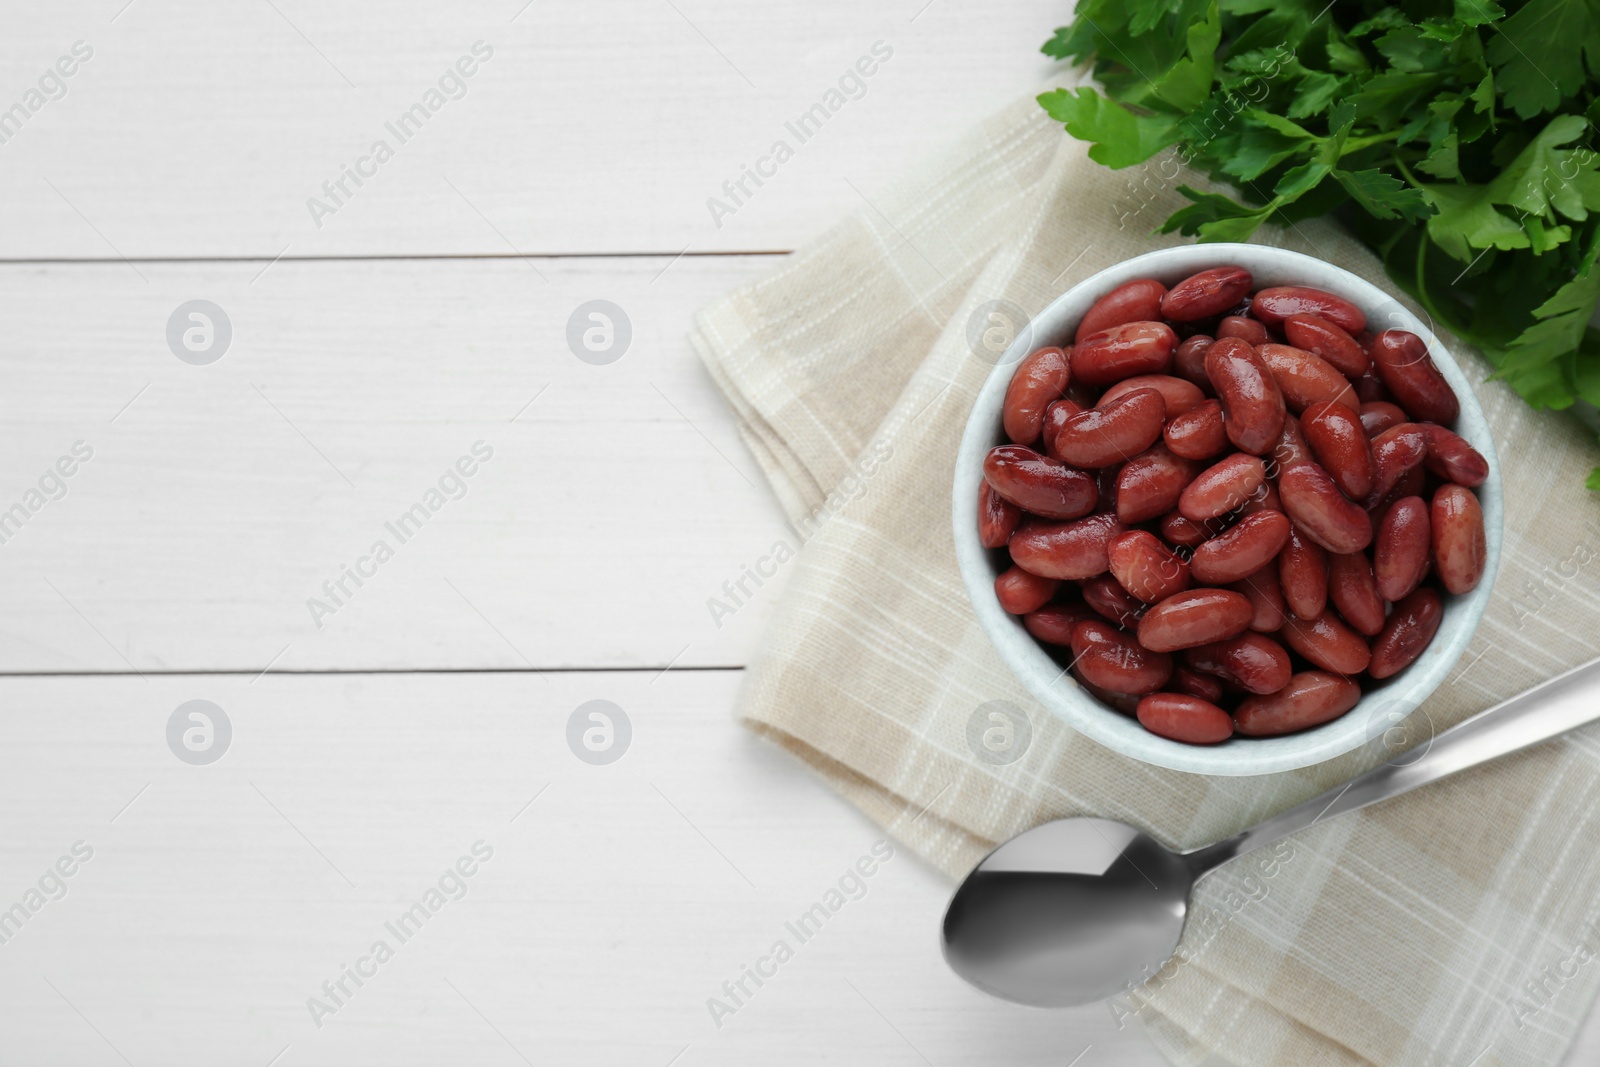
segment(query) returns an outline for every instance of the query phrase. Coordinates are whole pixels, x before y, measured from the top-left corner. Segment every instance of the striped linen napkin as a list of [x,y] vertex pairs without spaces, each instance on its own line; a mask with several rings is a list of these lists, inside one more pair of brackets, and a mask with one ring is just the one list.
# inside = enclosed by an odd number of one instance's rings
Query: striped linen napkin
[[[738,717],[798,756],[900,840],[958,879],[995,843],[1049,818],[1091,813],[1129,821],[1178,849],[1211,843],[1394,756],[1389,737],[1315,768],[1254,778],[1214,778],[1164,770],[1122,757],[1051,719],[1006,671],[979,630],[955,565],[949,521],[953,455],[975,396],[994,361],[975,340],[996,300],[1036,313],[1071,285],[1107,266],[1175,240],[1149,234],[1180,201],[1171,170],[1106,171],[1042,114],[1030,95],[966,134],[945,152],[869,198],[860,210],[768,275],[701,310],[691,337],[805,545],[738,700]],[[1201,883],[1176,963],[1108,1005],[1119,1019],[1138,1020],[1176,1064],[1219,1058],[1243,1067],[1291,1064],[1557,1064],[1600,986],[1600,734],[1589,730],[1312,829],[1219,871]],[[1600,612],[1600,510],[1582,483],[1595,457],[1592,439],[1568,416],[1530,411],[1473,353],[1461,356],[1497,436],[1507,504],[1504,557],[1490,610],[1459,666],[1410,722],[1440,729],[1594,655]],[[1003,766],[979,758],[968,734],[977,709],[1000,699],[1024,711],[1031,729],[1023,757]],[[1330,225],[1308,224],[1257,238],[1317,255],[1392,290],[1372,254]]]

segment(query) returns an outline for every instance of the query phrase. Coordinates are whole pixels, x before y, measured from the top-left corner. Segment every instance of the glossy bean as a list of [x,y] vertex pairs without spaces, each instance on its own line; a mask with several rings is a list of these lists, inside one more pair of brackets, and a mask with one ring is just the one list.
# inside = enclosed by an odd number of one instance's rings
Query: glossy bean
[[1342,618],[1359,633],[1371,637],[1379,633],[1385,622],[1386,603],[1378,590],[1373,569],[1365,554],[1359,553],[1335,554],[1329,557],[1328,582],[1328,597]]
[[1254,615],[1248,597],[1232,590],[1208,588],[1182,591],[1168,597],[1148,609],[1138,623],[1138,641],[1146,648],[1162,653],[1209,644],[1227,639],[1245,631]]
[[1301,618],[1315,618],[1324,611],[1328,592],[1328,556],[1326,550],[1295,526],[1279,558],[1279,576],[1286,605],[1293,614]]
[[1414,662],[1432,641],[1443,618],[1443,600],[1435,590],[1423,586],[1396,605],[1373,644],[1369,674],[1375,679],[1389,678]]
[[1201,403],[1206,398],[1198,386],[1181,378],[1166,374],[1135,375],[1108,388],[1097,402],[1096,407],[1104,408],[1128,394],[1141,389],[1153,389],[1160,393],[1165,403],[1166,418],[1170,419],[1188,412]]
[[1131,635],[1118,630],[1108,623],[1090,619],[1080,622],[1075,628],[1072,641],[1075,669],[1092,685],[1111,692],[1140,695],[1160,690],[1171,676],[1173,664],[1170,655],[1151,651],[1141,646]]
[[995,593],[1003,609],[1009,614],[1023,615],[1041,608],[1052,599],[1059,585],[1057,580],[1033,575],[1015,565],[998,575],[994,583]]
[[1085,692],[1106,706],[1129,717],[1135,716],[1138,702],[1141,697],[1137,695],[1113,692],[1097,686],[1088,681],[1077,667],[1073,665],[1072,672],[1074,677]]
[[1426,453],[1426,435],[1420,425],[1410,422],[1404,422],[1382,431],[1371,439],[1374,474],[1373,486],[1365,501],[1369,507],[1375,505],[1393,490],[1402,477],[1422,463]]
[[1266,510],[1282,513],[1281,500],[1274,485],[1268,480],[1248,497],[1239,510],[1239,517]]
[[1315,461],[1298,420],[1293,414],[1286,413],[1283,425],[1279,438],[1270,451],[1269,477],[1277,478],[1284,471],[1299,464]]
[[1282,430],[1285,411],[1284,398],[1267,367],[1257,357],[1251,346],[1238,339],[1222,339],[1211,345],[1206,354],[1205,365],[1208,378],[1218,395],[1224,414],[1224,428],[1230,441],[1240,450],[1257,455],[1265,454],[1278,440]]
[[1162,395],[1154,389],[1141,389],[1127,394],[1107,406],[1081,412],[1068,418],[1056,434],[1053,451],[1065,462],[1080,468],[1094,469],[1122,463],[1147,449],[1161,437],[1165,411]]
[[1175,512],[1166,516],[1162,519],[1159,527],[1161,536],[1168,544],[1181,547],[1194,548],[1209,538],[1210,533],[1203,525],[1192,522]]
[[1361,422],[1370,439],[1394,426],[1410,421],[1403,409],[1393,403],[1385,401],[1362,402],[1359,411]]
[[1059,461],[1061,457],[1055,453],[1055,437],[1067,420],[1084,409],[1073,400],[1064,398],[1050,404],[1046,409],[1041,428],[1041,438],[1047,455]]
[[1169,689],[1215,703],[1221,701],[1225,694],[1224,686],[1218,678],[1194,670],[1184,665],[1175,663],[1172,677],[1167,685]]
[[1337,674],[1355,675],[1366,669],[1370,660],[1370,650],[1364,637],[1330,610],[1312,619],[1291,618],[1286,620],[1281,635],[1293,650],[1318,667]]
[[1331,552],[1352,552],[1365,549],[1372,539],[1371,519],[1363,508],[1345,497],[1331,477],[1319,464],[1308,462],[1283,471],[1278,479],[1278,488],[1286,513],[1309,538]]
[[1477,487],[1485,481],[1489,472],[1488,460],[1460,436],[1449,429],[1430,423],[1420,425],[1424,433],[1426,443],[1425,462],[1429,470],[1444,480],[1469,487]]
[[1434,363],[1421,338],[1404,330],[1385,330],[1377,335],[1372,346],[1372,356],[1378,376],[1400,405],[1414,418],[1441,424],[1453,424],[1459,413],[1459,402],[1453,389]]
[[1023,616],[1024,627],[1037,640],[1050,644],[1070,647],[1072,634],[1078,622],[1094,616],[1094,611],[1082,602],[1067,604],[1048,604]]
[[1159,443],[1123,465],[1116,478],[1116,513],[1119,520],[1130,525],[1154,519],[1174,509],[1182,492],[1199,468],[1194,462],[1174,455]]
[[1351,334],[1323,317],[1313,314],[1295,314],[1284,318],[1283,329],[1289,344],[1321,357],[1349,379],[1354,380],[1366,372],[1370,366],[1370,360],[1365,351]]
[[985,480],[979,487],[978,522],[980,542],[985,549],[1003,548],[1019,524],[1022,516],[1021,509],[995,492]]
[[996,493],[1025,511],[1044,518],[1062,520],[1072,519],[1087,514],[1094,509],[1098,496],[1093,477],[1020,445],[1002,445],[990,450],[984,461],[984,476]]
[[1173,740],[1193,744],[1214,744],[1225,740],[1233,734],[1233,722],[1231,716],[1217,705],[1195,696],[1170,692],[1161,692],[1143,696],[1138,704],[1136,718],[1151,733]]
[[1233,308],[1250,291],[1253,281],[1251,274],[1242,268],[1234,266],[1222,266],[1201,271],[1175,284],[1161,300],[1162,316],[1174,322],[1193,322],[1215,317]]
[[1253,296],[1251,307],[1251,315],[1271,327],[1279,327],[1292,315],[1315,315],[1353,335],[1364,329],[1366,322],[1364,314],[1348,300],[1323,290],[1304,286],[1283,286],[1262,289]]
[[1084,602],[1091,609],[1105,619],[1129,630],[1136,628],[1146,605],[1131,594],[1110,574],[1100,574],[1083,581],[1080,587]]
[[1306,671],[1293,676],[1283,688],[1270,695],[1249,697],[1242,701],[1234,715],[1235,730],[1244,736],[1265,737],[1285,735],[1326,723],[1344,715],[1359,702],[1362,692],[1356,683],[1339,675],[1318,671]]
[[1428,506],[1420,496],[1409,496],[1396,501],[1386,512],[1377,530],[1373,554],[1373,571],[1378,592],[1386,601],[1397,602],[1411,593],[1420,583],[1429,565],[1432,546],[1431,523]]
[[1245,595],[1250,600],[1253,612],[1249,628],[1257,632],[1270,633],[1280,629],[1286,617],[1286,605],[1277,566],[1266,566],[1244,579],[1230,584],[1227,588]]
[[1259,457],[1243,453],[1233,453],[1202,472],[1183,490],[1178,502],[1178,513],[1198,524],[1239,509],[1266,481],[1266,466]]
[[1354,388],[1361,403],[1392,402],[1394,398],[1378,377],[1375,369],[1369,366],[1368,370],[1358,377],[1351,380]]
[[1191,582],[1189,564],[1164,545],[1154,534],[1141,530],[1121,532],[1108,543],[1108,561],[1110,573],[1127,593],[1146,603],[1161,601],[1188,587]]
[[1075,341],[1081,341],[1095,333],[1131,322],[1157,320],[1160,316],[1161,302],[1167,291],[1166,287],[1156,279],[1142,278],[1123,283],[1099,299],[1080,320],[1075,336]]
[[1172,354],[1177,345],[1177,337],[1171,327],[1162,322],[1142,321],[1126,323],[1096,333],[1079,342],[1074,348],[1071,359],[1071,373],[1074,380],[1086,386],[1105,386],[1135,375],[1165,373],[1171,365]]
[[1226,640],[1190,649],[1185,652],[1185,662],[1193,669],[1219,677],[1251,693],[1264,694],[1278,691],[1291,679],[1292,667],[1288,653],[1275,639],[1253,631],[1247,631]]
[[1269,342],[1255,347],[1256,355],[1268,369],[1281,392],[1288,408],[1298,415],[1318,402],[1335,401],[1353,409],[1359,406],[1359,401],[1349,381],[1333,366],[1319,357],[1293,346]]
[[1451,483],[1440,487],[1433,496],[1430,514],[1432,533],[1432,550],[1435,573],[1448,591],[1458,595],[1471,591],[1481,579],[1485,570],[1487,553],[1485,527],[1480,503],[1469,488]]
[[1229,445],[1224,427],[1222,409],[1219,401],[1209,398],[1185,413],[1169,419],[1163,431],[1163,439],[1170,451],[1181,457],[1198,461],[1212,458],[1222,453]]
[[1173,374],[1196,385],[1207,395],[1214,395],[1214,390],[1205,369],[1205,356],[1215,339],[1205,334],[1197,334],[1184,340],[1174,352]]
[[1030,446],[1039,440],[1047,406],[1061,398],[1068,384],[1069,372],[1069,354],[1059,347],[1045,347],[1037,350],[1023,359],[1012,376],[1003,402],[1002,415],[1003,428],[1012,442]]
[[1271,563],[1286,544],[1290,534],[1290,522],[1282,513],[1268,510],[1245,516],[1223,533],[1207,541],[1195,549],[1190,561],[1191,574],[1197,582],[1222,585],[1245,578]]
[[1215,335],[1217,339],[1232,337],[1245,341],[1253,346],[1268,342],[1271,338],[1266,326],[1257,320],[1241,315],[1229,315],[1220,321]]
[[1371,491],[1374,479],[1373,459],[1368,436],[1356,411],[1342,403],[1327,401],[1309,406],[1300,420],[1303,433],[1312,453],[1345,495],[1355,501],[1363,501]]
[[1013,562],[1034,575],[1065,580],[1080,580],[1105,572],[1109,567],[1107,555],[1109,540],[1125,528],[1112,515],[1097,514],[1072,522],[1047,522],[1032,520],[1024,522],[1011,537],[1009,547]]

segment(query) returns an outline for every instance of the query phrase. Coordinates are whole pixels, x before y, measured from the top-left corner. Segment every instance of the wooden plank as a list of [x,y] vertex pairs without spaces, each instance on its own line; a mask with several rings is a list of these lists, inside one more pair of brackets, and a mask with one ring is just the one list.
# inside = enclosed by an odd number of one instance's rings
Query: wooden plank
[[[0,296],[8,310],[8,339],[0,363],[0,575],[0,671],[65,671],[587,667],[743,664],[787,575],[766,583],[732,618],[714,619],[706,602],[787,533],[779,510],[685,336],[693,308],[773,265],[771,257],[287,263],[141,265],[142,278],[125,264],[0,267]],[[586,364],[569,350],[566,329],[574,308],[600,296],[625,308],[634,337],[624,356],[607,366]],[[167,319],[193,298],[212,300],[232,322],[232,343],[215,364],[182,363],[167,346]],[[494,457],[478,465],[459,499],[429,496],[479,441]],[[51,469],[80,440],[94,455],[58,485]],[[410,508],[438,503],[424,527],[391,528]],[[40,504],[19,528],[7,508]],[[363,563],[381,540],[394,556]],[[376,572],[357,588],[345,570]],[[41,483],[64,498],[29,497]]]
[[[1037,49],[1065,12],[1046,0],[997,7],[972,0],[901,0],[888,6],[846,0],[749,4],[725,0],[601,0],[580,4],[487,0],[442,5],[418,0],[373,0],[330,6],[299,0],[217,6],[100,0],[94,6],[38,5],[14,13],[0,47],[0,112],[19,102],[25,110],[1,129],[0,201],[7,206],[0,258],[292,256],[774,250],[799,245],[866,194],[963,127],[1027,91],[1049,68]],[[781,139],[793,152],[760,188],[746,180],[746,202],[733,204],[721,188],[766,157]],[[323,192],[383,140],[393,157],[361,165],[371,180]],[[835,106],[804,141],[785,126],[825,100]],[[428,99],[463,55],[475,73]],[[418,103],[439,106],[413,127],[387,127]],[[718,222],[706,201],[715,195],[736,210]],[[874,74],[838,91],[859,60]],[[493,55],[478,63],[471,47],[481,40]],[[307,206],[314,196],[335,211],[330,217]],[[52,73],[64,55],[70,79]]]
[[[878,863],[859,891],[803,943],[784,927],[838,883],[882,835],[787,756],[727,720],[738,672],[672,672],[658,680],[636,673],[360,676],[0,679],[0,908],[11,906],[80,841],[93,852],[0,946],[0,996],[7,1005],[5,1051],[15,1062],[208,1064],[425,1063],[570,1063],[679,1064],[991,1062],[1061,1065],[1092,1043],[1086,1063],[1161,1064],[1136,1026],[1120,1031],[1104,1006],[1051,1014],[1009,1006],[965,987],[939,960],[936,931],[950,885],[903,851]],[[578,704],[601,697],[625,709],[634,730],[625,756],[606,766],[581,763],[566,746],[565,723]],[[166,723],[179,704],[201,697],[223,708],[233,729],[226,755],[206,766],[183,763],[167,748]],[[494,851],[404,943],[386,929],[480,840]],[[705,1002],[786,938],[795,955],[717,1027]],[[395,953],[316,1025],[306,1002],[381,940]]]

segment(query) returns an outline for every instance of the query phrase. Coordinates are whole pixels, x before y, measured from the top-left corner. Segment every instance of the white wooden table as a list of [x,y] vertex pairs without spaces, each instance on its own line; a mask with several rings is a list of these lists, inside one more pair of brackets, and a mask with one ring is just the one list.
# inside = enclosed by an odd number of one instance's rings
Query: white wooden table
[[[0,919],[0,1061],[32,1064],[601,1063],[1161,1063],[1142,1035],[1101,1008],[1042,1014],[981,998],[939,962],[935,933],[949,885],[906,853],[878,864],[863,893],[720,1020],[707,1007],[853,866],[882,835],[795,763],[734,725],[729,707],[783,578],[718,628],[704,604],[781,530],[780,514],[684,338],[694,308],[764,270],[957,129],[1001,105],[1047,70],[1035,49],[1067,7],[1036,0],[999,9],[969,0],[739,4],[723,0],[371,2],[99,0],[11,7],[0,44],[0,302],[7,327],[0,351],[0,908],[22,903],[22,918]],[[769,181],[719,219],[707,206],[873,47],[893,53]],[[625,759],[591,766],[568,748],[568,717],[597,698],[624,708],[633,732]],[[566,339],[574,310],[598,298],[622,308],[633,336],[623,357],[602,366],[577,358]],[[186,763],[169,744],[169,719],[192,699],[222,708],[232,733],[216,763]],[[169,345],[169,318],[196,299],[210,302],[211,339]],[[434,491],[438,506],[402,539],[388,527]],[[421,929],[387,927],[442,885]]]

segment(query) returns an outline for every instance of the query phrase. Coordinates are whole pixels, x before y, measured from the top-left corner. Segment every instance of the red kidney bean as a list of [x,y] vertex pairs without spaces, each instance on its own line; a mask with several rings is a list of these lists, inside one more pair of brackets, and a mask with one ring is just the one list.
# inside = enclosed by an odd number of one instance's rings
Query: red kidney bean
[[1283,471],[1302,463],[1315,462],[1309,446],[1305,439],[1299,421],[1294,415],[1286,413],[1281,433],[1270,453],[1269,477],[1277,478]]
[[1362,346],[1347,332],[1321,316],[1313,314],[1294,314],[1285,318],[1282,327],[1289,344],[1318,356],[1325,360],[1341,373],[1352,380],[1366,373],[1370,366],[1370,360]]
[[1280,736],[1317,726],[1342,716],[1359,702],[1362,692],[1356,683],[1340,676],[1320,671],[1306,671],[1293,676],[1282,689],[1270,695],[1247,697],[1234,712],[1235,731],[1245,736],[1260,737]]
[[1218,642],[1244,632],[1252,619],[1253,610],[1247,596],[1227,589],[1208,588],[1178,592],[1150,607],[1138,624],[1138,640],[1141,645],[1154,651],[1167,652]]
[[1234,266],[1222,266],[1201,271],[1179,282],[1171,288],[1161,301],[1161,314],[1173,322],[1194,322],[1218,316],[1230,310],[1250,291],[1253,281],[1251,274],[1242,268]]
[[1200,404],[1206,398],[1197,385],[1180,378],[1163,374],[1149,374],[1128,378],[1108,388],[1095,406],[1104,408],[1132,392],[1142,389],[1153,389],[1160,393],[1165,403],[1165,412],[1168,419],[1184,414]]
[[1425,462],[1429,470],[1444,480],[1469,487],[1476,487],[1485,481],[1489,472],[1488,460],[1463,438],[1446,428],[1425,422],[1421,427],[1425,436],[1426,445]]
[[1044,518],[1063,520],[1077,518],[1093,510],[1098,498],[1094,479],[1080,470],[1075,470],[1021,445],[1002,445],[992,449],[984,459],[984,476],[996,493],[1022,509]]
[[1468,488],[1455,484],[1446,484],[1438,489],[1433,496],[1431,514],[1433,560],[1436,573],[1447,590],[1454,594],[1463,594],[1475,588],[1484,573],[1487,553],[1486,536],[1481,506],[1476,496]]
[[1356,411],[1342,403],[1327,401],[1308,406],[1301,420],[1302,430],[1312,453],[1346,496],[1357,501],[1364,500],[1372,488],[1374,479],[1373,459],[1367,434]]
[[1353,409],[1359,406],[1359,400],[1347,379],[1329,363],[1319,357],[1292,346],[1269,342],[1255,347],[1256,355],[1268,369],[1281,392],[1288,408],[1298,414],[1319,401],[1336,401]]
[[1381,402],[1392,402],[1393,397],[1377,376],[1375,369],[1370,366],[1365,373],[1351,381],[1359,399],[1363,404]]
[[1212,336],[1197,334],[1184,340],[1175,351],[1173,371],[1175,375],[1196,385],[1207,395],[1211,395],[1215,392],[1206,373],[1204,362],[1206,353],[1214,342]]
[[1008,544],[1014,564],[1038,576],[1066,580],[1079,580],[1103,573],[1109,568],[1107,553],[1110,539],[1125,528],[1112,515],[1097,514],[1072,522],[1059,523],[1030,520],[1019,527]]
[[1175,512],[1166,516],[1161,520],[1160,531],[1163,539],[1174,546],[1194,548],[1209,538],[1210,534],[1202,525],[1192,522]]
[[1095,612],[1082,602],[1069,604],[1049,604],[1023,616],[1023,623],[1028,632],[1037,640],[1051,644],[1070,647],[1072,634],[1078,622],[1093,616]]
[[1410,421],[1404,410],[1392,403],[1385,401],[1362,402],[1359,410],[1361,422],[1370,439],[1392,427]]
[[1178,504],[1179,514],[1199,524],[1238,509],[1266,482],[1266,466],[1259,457],[1243,453],[1234,453],[1221,460],[1198,475],[1181,493]]
[[1140,699],[1137,709],[1137,720],[1150,732],[1169,739],[1194,744],[1213,744],[1227,739],[1234,732],[1231,715],[1215,704],[1195,696],[1177,693],[1165,692],[1149,694]]
[[1299,618],[1315,618],[1324,611],[1328,592],[1328,556],[1323,548],[1297,527],[1293,527],[1288,541],[1279,559],[1279,575],[1286,605]]
[[1099,299],[1080,320],[1075,336],[1075,341],[1081,341],[1095,333],[1131,322],[1159,319],[1161,302],[1167,291],[1166,287],[1156,279],[1142,278],[1123,283]]
[[1420,584],[1430,562],[1431,542],[1431,525],[1428,506],[1419,496],[1408,496],[1397,501],[1387,510],[1377,531],[1373,554],[1373,569],[1378,592],[1387,601],[1396,602],[1408,595]]
[[1190,649],[1185,652],[1186,664],[1197,671],[1217,676],[1252,693],[1263,694],[1279,691],[1291,678],[1292,668],[1288,653],[1276,640],[1259,633],[1248,631],[1226,640]]
[[1375,680],[1390,677],[1411,664],[1432,641],[1442,620],[1443,601],[1435,590],[1423,586],[1397,604],[1373,644],[1369,673]]
[[1310,620],[1293,617],[1285,621],[1282,636],[1292,649],[1318,667],[1337,674],[1354,675],[1366,669],[1370,660],[1370,651],[1364,638],[1331,611],[1326,612]]
[[1108,543],[1108,560],[1110,572],[1123,589],[1144,603],[1155,603],[1189,587],[1191,579],[1188,563],[1169,550],[1154,534],[1141,530],[1119,533]]
[[1286,513],[1309,538],[1331,552],[1346,553],[1365,549],[1372,539],[1371,520],[1365,510],[1345,497],[1331,477],[1319,464],[1307,462],[1283,471],[1278,479],[1278,489]]
[[1116,506],[1118,519],[1129,525],[1154,519],[1174,509],[1183,489],[1192,479],[1197,470],[1195,462],[1172,455],[1162,444],[1158,444],[1123,465],[1118,474],[1116,484]]
[[1405,474],[1422,463],[1426,452],[1426,434],[1417,423],[1405,422],[1382,431],[1371,439],[1374,473],[1374,484],[1365,501],[1370,506],[1376,504],[1394,488]]
[[1094,611],[1107,620],[1127,629],[1133,630],[1137,625],[1146,605],[1123,588],[1111,574],[1100,574],[1081,582],[1081,591],[1085,603]]
[[1231,315],[1221,319],[1215,335],[1217,339],[1231,337],[1243,340],[1253,346],[1268,342],[1271,338],[1266,326],[1254,319],[1241,315]]
[[1209,584],[1222,585],[1245,578],[1271,563],[1287,542],[1290,534],[1290,522],[1281,512],[1266,510],[1246,516],[1225,532],[1207,541],[1195,549],[1190,562],[1191,573],[1196,581]]
[[1386,603],[1379,593],[1372,567],[1364,553],[1348,553],[1329,556],[1328,595],[1337,611],[1352,628],[1369,637],[1378,634],[1385,622]]
[[1306,286],[1284,286],[1262,289],[1253,296],[1251,307],[1251,315],[1271,327],[1279,327],[1292,315],[1316,315],[1352,335],[1364,330],[1366,323],[1365,316],[1354,304],[1332,293]]
[[1045,347],[1037,350],[1022,360],[1009,383],[1003,405],[1003,428],[1012,442],[1030,446],[1039,440],[1046,408],[1053,402],[1061,398],[1068,383],[1069,371],[1069,355],[1059,347]]
[[1161,322],[1144,321],[1125,323],[1096,333],[1076,344],[1071,359],[1071,373],[1075,381],[1087,386],[1105,386],[1135,375],[1165,373],[1171,364],[1173,350],[1177,345],[1177,336],[1170,326]]
[[1218,455],[1228,447],[1221,404],[1212,398],[1184,413],[1169,419],[1163,431],[1163,438],[1169,450],[1181,457],[1194,460],[1204,460]]
[[1200,698],[1216,704],[1223,699],[1225,692],[1224,686],[1218,678],[1198,672],[1179,664],[1175,664],[1173,675],[1168,684],[1171,690]]
[[1459,414],[1459,402],[1453,390],[1432,360],[1422,339],[1407,331],[1390,329],[1379,333],[1374,340],[1371,353],[1378,376],[1397,401],[1415,419],[1443,424],[1453,423]]
[[1141,695],[1161,689],[1171,677],[1173,664],[1170,656],[1143,648],[1130,634],[1123,633],[1107,623],[1094,620],[1085,620],[1077,624],[1072,641],[1075,669],[1092,685],[1111,692]]
[[998,576],[994,582],[995,593],[1003,609],[1010,614],[1023,615],[1041,608],[1052,599],[1059,585],[1057,580],[1033,575],[1013,565]]
[[1050,403],[1046,409],[1041,428],[1041,438],[1047,455],[1059,461],[1061,457],[1055,453],[1054,444],[1056,435],[1067,420],[1084,409],[1074,401],[1066,398]]
[[1253,613],[1249,628],[1257,632],[1270,633],[1280,629],[1286,617],[1286,606],[1277,567],[1267,565],[1246,578],[1230,584],[1227,588],[1245,595],[1250,600]]
[[1224,428],[1231,442],[1240,450],[1258,455],[1265,453],[1276,443],[1282,430],[1285,408],[1284,398],[1267,367],[1256,357],[1254,349],[1243,341],[1231,338],[1217,341],[1206,352],[1205,363],[1208,378],[1218,394],[1224,413]]
[[1145,450],[1161,437],[1165,410],[1162,395],[1154,389],[1141,389],[1128,394],[1109,405],[1081,412],[1068,418],[1055,437],[1054,450],[1064,461],[1081,468],[1097,468],[1122,463]]
[[1239,512],[1239,518],[1260,511],[1269,510],[1282,513],[1281,501],[1275,487],[1268,480],[1246,499]]
[[997,494],[986,481],[979,484],[978,523],[980,542],[985,549],[1003,548],[1021,520],[1022,512],[1018,507]]

